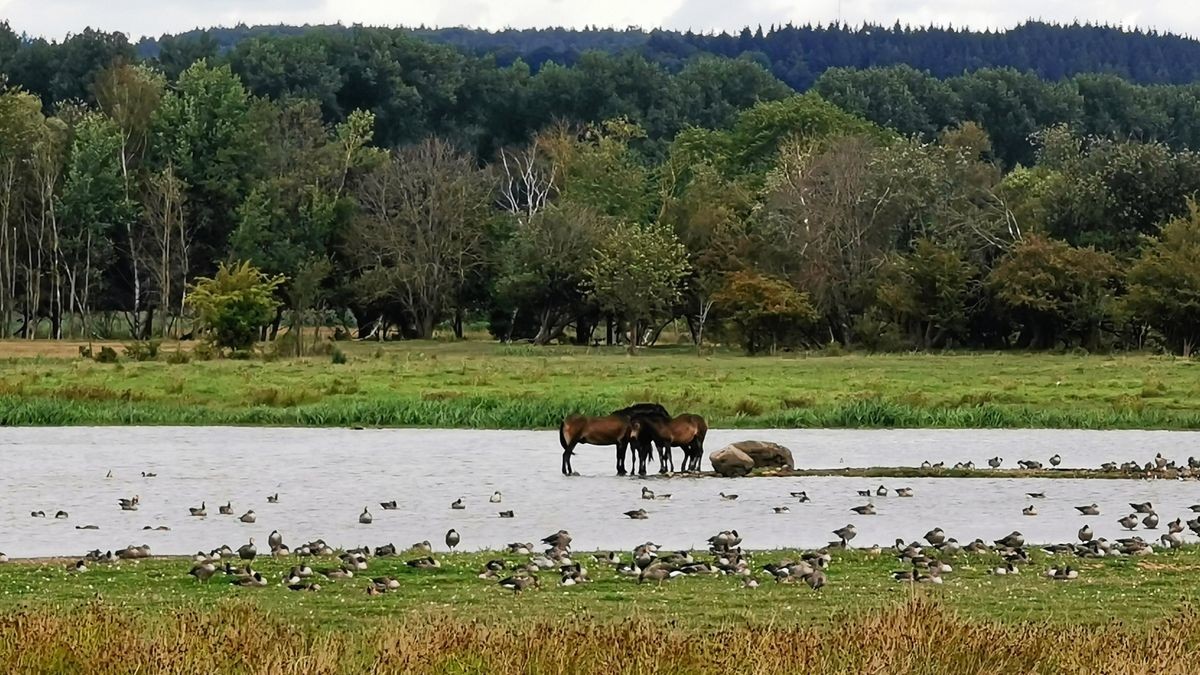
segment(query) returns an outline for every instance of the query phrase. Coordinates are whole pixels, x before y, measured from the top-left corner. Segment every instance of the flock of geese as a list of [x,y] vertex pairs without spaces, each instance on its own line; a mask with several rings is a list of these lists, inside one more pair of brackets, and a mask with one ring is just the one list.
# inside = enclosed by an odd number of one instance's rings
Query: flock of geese
[[[837,538],[821,548],[755,567],[736,530],[721,531],[708,539],[708,558],[702,552],[666,551],[650,541],[634,547],[628,556],[619,552],[576,554],[571,550],[572,536],[564,529],[540,539],[541,548],[528,541],[508,544],[507,553],[529,559],[514,563],[499,559],[489,560],[478,576],[516,593],[541,586],[543,576],[553,575],[559,585],[569,586],[591,582],[587,565],[611,566],[617,574],[657,584],[686,575],[721,574],[743,577],[743,587],[756,588],[761,576],[782,583],[802,583],[817,591],[826,585],[832,550],[850,548],[859,531],[852,522],[831,532]],[[397,578],[367,575],[371,560],[407,554],[406,566],[416,569],[435,569],[442,566],[428,540],[401,550],[391,543],[373,548],[335,549],[320,538],[291,549],[277,529],[267,539],[267,551],[261,552],[253,537],[235,550],[227,545],[195,554],[187,574],[204,583],[221,574],[236,586],[251,588],[273,585],[253,564],[264,553],[275,559],[292,557],[296,561],[278,582],[292,591],[319,591],[322,583],[367,577],[366,593],[377,596],[400,587]],[[956,553],[993,553],[1001,562],[987,571],[995,575],[1019,574],[1032,560],[1023,534],[1017,530],[990,543],[977,538],[964,545],[937,526],[925,534],[922,542],[897,540],[888,550],[876,545],[865,549],[869,555],[893,554],[902,565],[890,574],[897,582],[939,583],[954,570],[950,561]],[[1188,519],[1179,516],[1166,524],[1166,532],[1149,541],[1136,535],[1109,540],[1097,536],[1087,522],[1077,532],[1078,541],[1039,546],[1047,554],[1094,558],[1151,554],[1156,549],[1182,546],[1185,529],[1200,536],[1200,516]],[[151,557],[150,547],[144,544],[111,551],[94,550],[67,566],[69,572],[86,573],[89,567]],[[1161,519],[1151,502],[1129,503],[1131,513],[1116,520],[1125,530],[1157,530]],[[913,498],[911,487],[857,490],[868,503],[849,509],[859,516],[875,515],[874,497]],[[1114,470],[1150,473],[1181,469],[1160,454],[1144,466],[1135,462],[1112,466]],[[1078,578],[1079,572],[1068,564],[1047,569],[1044,576],[1064,581]],[[1102,513],[1098,503],[1074,506],[1080,517],[1096,517]],[[463,541],[459,531],[450,528],[443,540],[452,553]],[[137,495],[116,501],[121,511],[138,511],[141,497]],[[641,500],[670,500],[672,495],[641,487]],[[188,509],[189,516],[200,518],[209,516],[205,501]],[[813,501],[805,491],[794,491],[787,494],[799,505]],[[623,513],[636,521],[650,517],[644,507]],[[375,519],[367,506],[358,517],[359,524],[370,525]],[[236,518],[242,523],[255,523],[257,516],[251,508]],[[236,516],[231,501],[217,507],[220,516]],[[324,558],[337,561],[331,566],[313,568],[309,561]],[[385,512],[399,509],[395,500],[378,504]],[[1021,510],[1026,517],[1039,515],[1033,503]],[[465,497],[450,503],[453,510],[466,509]],[[1041,468],[1041,462],[1021,460],[1022,468]],[[487,501],[501,505],[504,496],[498,490]],[[719,492],[720,500],[735,501],[739,495]],[[1045,492],[1025,493],[1032,500],[1045,499]],[[1189,457],[1187,469],[1200,469],[1200,462]],[[47,511],[31,511],[32,518],[48,518]],[[997,469],[1004,461],[996,456],[987,463]],[[772,507],[776,513],[790,513],[789,505]],[[70,515],[59,509],[52,517],[66,520]],[[279,504],[278,493],[267,496],[267,503]],[[501,518],[513,518],[512,510],[497,512]],[[1049,465],[1058,467],[1061,456],[1050,457]],[[1193,504],[1189,511],[1200,514],[1200,504]],[[76,529],[98,529],[92,525],[81,525]],[[9,558],[0,552],[0,564]],[[170,528],[145,526],[145,530]],[[156,474],[142,472],[144,479]]]

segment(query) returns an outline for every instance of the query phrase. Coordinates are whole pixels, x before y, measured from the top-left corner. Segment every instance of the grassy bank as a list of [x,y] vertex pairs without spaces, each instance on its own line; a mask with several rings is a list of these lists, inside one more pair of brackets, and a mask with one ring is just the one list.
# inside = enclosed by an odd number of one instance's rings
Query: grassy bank
[[[994,554],[956,555],[942,586],[899,584],[887,575],[900,566],[890,555],[835,551],[826,587],[816,593],[803,584],[776,584],[761,576],[761,587],[743,590],[739,577],[685,576],[660,585],[639,584],[598,563],[587,563],[593,583],[559,588],[554,572],[543,573],[544,586],[517,596],[475,576],[487,560],[500,557],[513,564],[518,558],[488,553],[441,555],[441,569],[411,570],[399,559],[374,559],[364,576],[394,575],[401,587],[376,598],[364,594],[365,580],[326,581],[318,592],[293,592],[279,585],[280,574],[291,562],[263,560],[255,564],[273,583],[268,588],[238,588],[218,575],[203,585],[185,575],[190,560],[150,560],[70,574],[61,562],[19,562],[0,565],[0,660],[9,672],[178,672],[345,673],[368,672],[748,672],[1096,672],[1099,663],[1112,672],[1189,672],[1196,655],[1200,616],[1188,607],[1200,596],[1200,549],[1192,547],[1144,557],[1085,561],[1049,558],[1038,552],[1020,576],[990,576],[985,571],[1000,561]],[[1048,566],[1066,561],[1080,569],[1080,579],[1058,583],[1039,575]],[[789,554],[763,551],[755,556],[755,568]]]
[[464,342],[446,343],[346,344],[347,364],[333,364],[328,357],[285,361],[129,362],[102,364],[60,355],[41,356],[26,343],[0,343],[0,425],[114,425],[131,424],[550,428],[571,412],[601,413],[634,401],[659,400],[673,410],[699,412],[717,427],[1000,428],[1004,427],[1200,429],[1200,372],[1192,361],[1139,355],[1095,356],[1006,353],[997,354],[812,356],[795,354],[754,358],[723,352],[701,357],[684,348],[657,348],[629,357],[621,349],[543,348]]

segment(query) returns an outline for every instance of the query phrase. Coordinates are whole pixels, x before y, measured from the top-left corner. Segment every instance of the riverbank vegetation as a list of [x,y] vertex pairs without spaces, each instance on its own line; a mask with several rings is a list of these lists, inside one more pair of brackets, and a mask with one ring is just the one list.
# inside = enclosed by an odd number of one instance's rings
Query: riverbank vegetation
[[[901,567],[892,556],[834,550],[826,587],[815,593],[802,583],[778,584],[762,576],[758,589],[742,588],[742,578],[703,575],[642,584],[580,554],[594,582],[559,588],[556,573],[544,573],[544,586],[516,595],[476,576],[488,560],[518,558],[492,553],[438,555],[442,567],[415,571],[396,558],[372,560],[365,580],[320,581],[319,592],[292,592],[278,583],[291,561],[261,560],[254,565],[271,581],[267,588],[238,588],[219,575],[203,584],[186,575],[190,560],[148,560],[67,573],[65,560],[0,564],[0,660],[16,670],[94,672],[233,670],[252,672],[362,672],[377,663],[384,671],[457,672],[645,672],[669,663],[685,672],[727,672],[730,663],[747,672],[857,672],[887,665],[889,671],[960,672],[998,667],[1021,671],[1094,672],[1098,657],[1129,672],[1188,670],[1200,621],[1190,605],[1200,594],[1198,550],[1191,546],[1146,557],[1081,561],[1047,557],[1038,550],[1020,575],[987,575],[1001,560],[994,554],[958,554],[942,585],[896,583],[889,572]],[[400,586],[376,598],[365,594],[366,578],[393,576]],[[1055,582],[1041,573],[1064,562],[1079,570],[1079,579]],[[789,556],[787,551],[756,553],[755,567]]]
[[159,347],[157,360],[137,361],[112,344],[116,364],[62,356],[62,349],[43,358],[20,341],[0,344],[0,390],[0,425],[212,424],[320,426],[415,426],[465,428],[555,428],[565,415],[576,412],[604,413],[638,401],[662,401],[671,411],[703,413],[713,426],[750,428],[793,427],[901,427],[1200,428],[1200,395],[1193,360],[1142,355],[1088,356],[1037,353],[865,355],[796,353],[750,358],[728,350],[713,350],[698,358],[690,346],[648,348],[631,357],[621,348],[504,346],[478,341],[450,342],[339,343],[344,363],[334,363],[331,355],[298,359],[202,360],[172,344]]
[[1200,217],[1190,200],[1200,189],[1194,85],[1142,87],[1105,75],[1052,84],[1014,71],[980,71],[943,82],[911,70],[829,71],[809,92],[797,93],[754,59],[699,56],[666,65],[637,54],[589,54],[570,65],[506,65],[393,30],[359,28],[251,38],[225,54],[163,49],[157,61],[137,62],[124,36],[86,31],[58,45],[0,39],[0,150],[8,160],[0,168],[0,338],[213,338],[213,306],[240,306],[238,299],[212,296],[202,279],[221,277],[220,266],[260,273],[271,304],[230,320],[244,337],[293,337],[281,354],[303,355],[314,347],[306,329],[325,328],[339,338],[425,339],[482,325],[501,342],[656,345],[669,327],[680,326],[693,344],[735,345],[753,353],[838,347],[880,352],[953,348],[1166,352],[1188,355],[1200,336],[1192,296],[1200,286],[1194,264]]

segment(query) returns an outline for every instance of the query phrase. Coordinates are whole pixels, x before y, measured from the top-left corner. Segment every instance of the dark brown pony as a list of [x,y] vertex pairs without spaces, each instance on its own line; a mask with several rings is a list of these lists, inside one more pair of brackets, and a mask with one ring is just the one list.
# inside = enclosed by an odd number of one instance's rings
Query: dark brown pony
[[[577,415],[568,416],[561,424],[559,429],[560,443],[563,449],[562,471],[563,475],[573,475],[571,460],[575,447],[580,444],[601,445],[616,445],[618,475],[626,475],[625,454],[637,435],[631,433],[631,421],[646,415],[659,417],[665,421],[670,419],[669,415],[660,404],[637,404],[627,408],[615,411],[609,415],[600,417],[593,417]],[[645,475],[645,460],[643,459],[641,473]]]
[[671,458],[671,447],[681,447],[684,452],[684,460],[680,468],[683,472],[700,470],[703,454],[703,443],[708,429],[707,424],[702,416],[691,414],[684,414],[672,419],[664,420],[660,418],[647,416],[634,418],[631,422],[631,436],[644,439],[647,435],[659,446],[660,454],[661,471],[666,473],[668,461],[674,462]]

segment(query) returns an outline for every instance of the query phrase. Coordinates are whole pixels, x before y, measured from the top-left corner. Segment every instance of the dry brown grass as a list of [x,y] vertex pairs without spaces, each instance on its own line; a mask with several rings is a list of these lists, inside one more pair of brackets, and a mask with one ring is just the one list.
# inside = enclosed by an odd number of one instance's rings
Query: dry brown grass
[[648,618],[617,622],[595,622],[585,619],[498,625],[418,614],[372,622],[365,630],[343,631],[336,625],[298,628],[245,603],[231,603],[150,620],[139,619],[97,602],[74,612],[41,610],[16,612],[0,618],[0,660],[8,673],[67,672],[84,674],[233,672],[246,673],[586,673],[736,673],[747,674],[852,672],[857,673],[1191,673],[1199,653],[1200,615],[1186,608],[1174,618],[1146,627],[1065,627],[1060,624],[1005,624],[964,620],[947,610],[917,598],[898,608],[840,620],[827,627],[730,626],[714,630],[685,629]]

